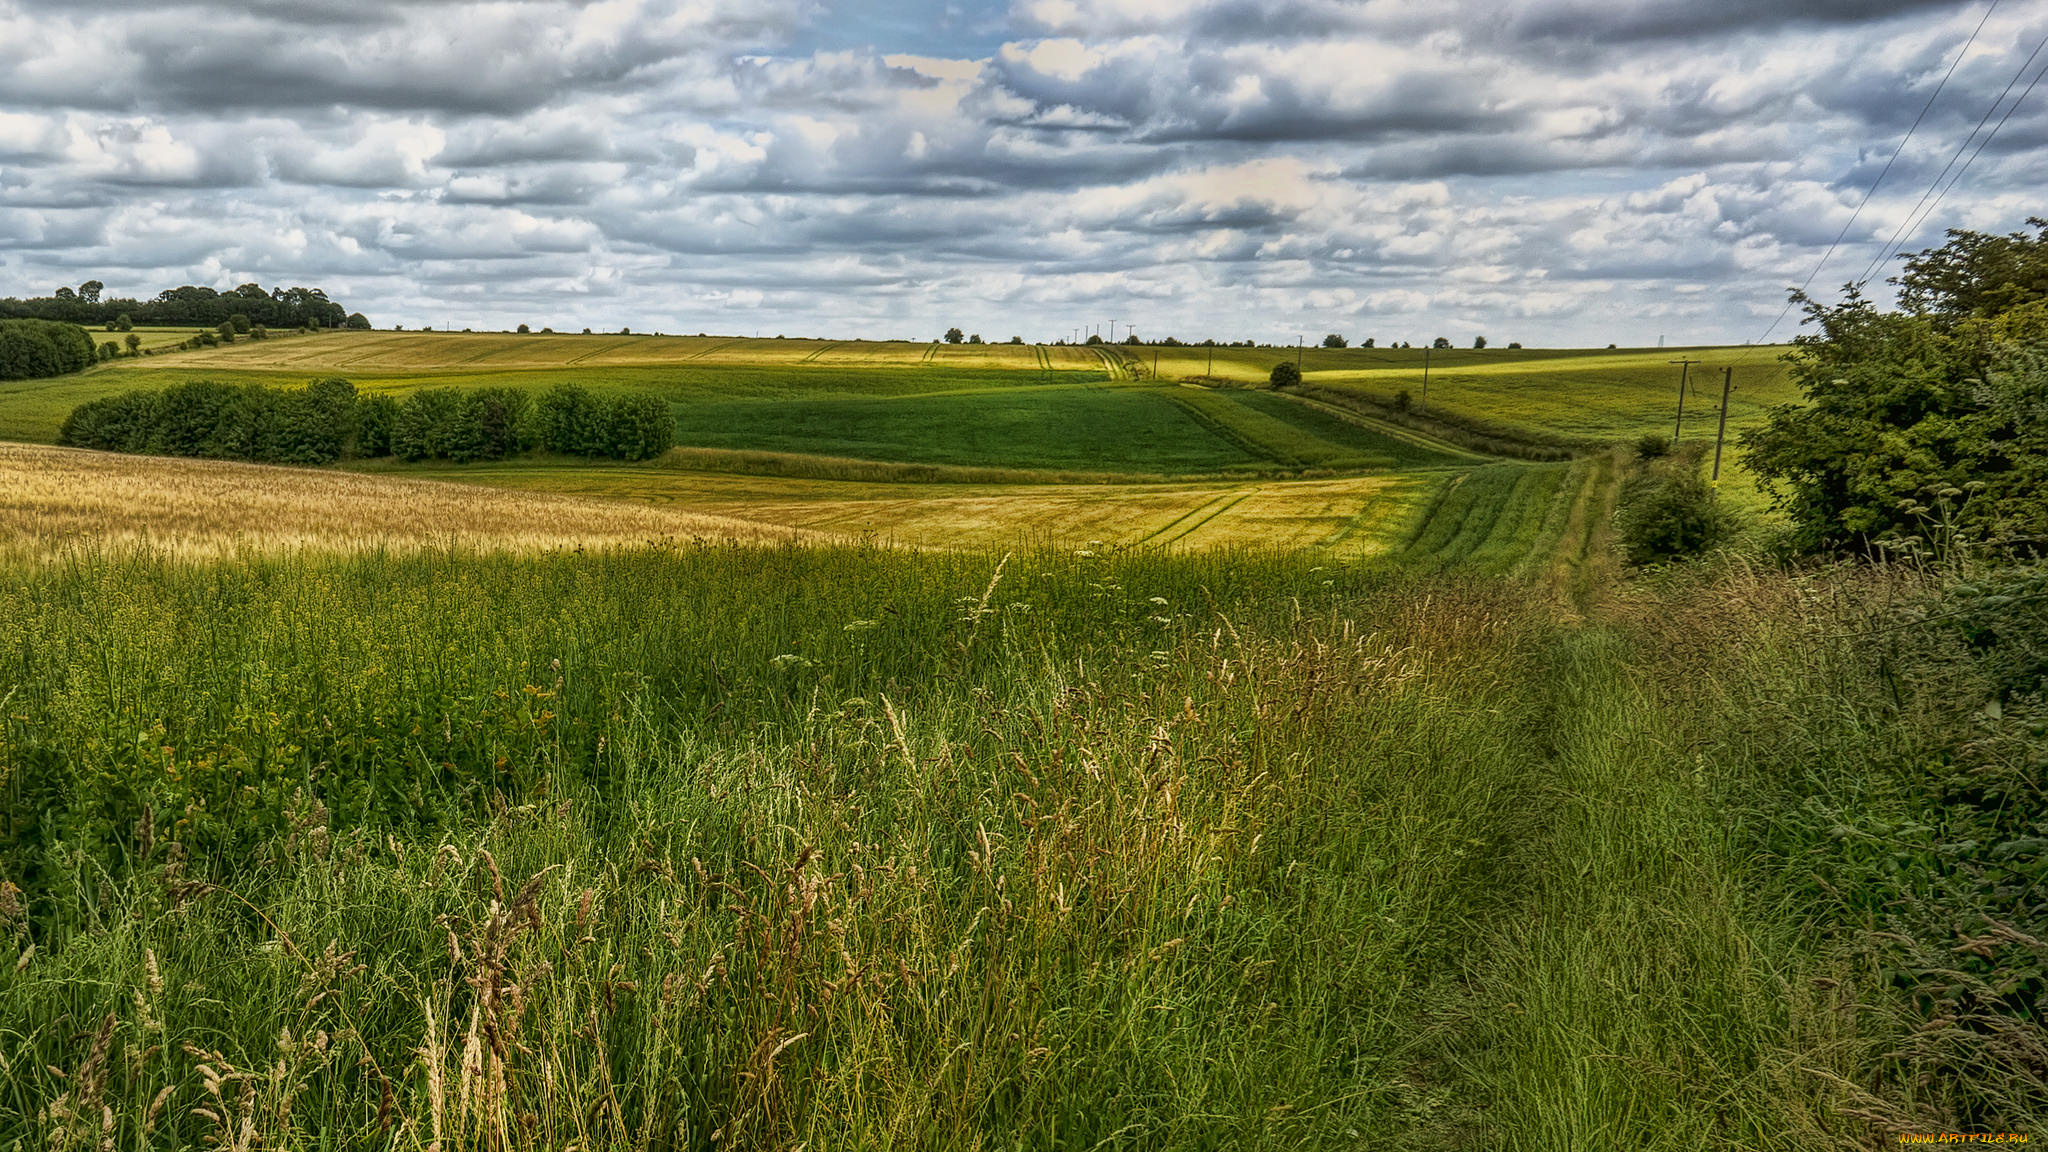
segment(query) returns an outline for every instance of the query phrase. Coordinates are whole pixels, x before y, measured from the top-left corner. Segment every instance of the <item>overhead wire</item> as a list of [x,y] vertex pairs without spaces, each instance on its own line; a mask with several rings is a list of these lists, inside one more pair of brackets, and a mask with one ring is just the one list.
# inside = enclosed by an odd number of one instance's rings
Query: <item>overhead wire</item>
[[[1941,182],[1948,172],[1947,166],[1920,200],[1925,203],[1929,194],[1934,194],[1934,198],[1922,212],[1917,202],[1914,210],[1866,268],[1858,283],[1867,282],[1888,257],[1887,253],[1903,239],[1917,233],[1933,215],[1941,202],[1960,182],[1969,169],[2022,104],[2048,71],[2048,63],[2044,65],[2015,100],[2008,106],[2003,114],[1945,186]],[[2048,34],[2045,34],[1979,123],[1978,130],[1983,127],[2025,73],[2048,45]],[[1960,156],[1976,137],[1975,129],[1955,155]],[[1953,156],[1950,165],[1954,164]]]
[[1997,7],[2001,0],[1992,0],[1978,24],[1957,54],[1912,123],[1835,238],[1800,286],[1796,295],[1789,297],[1785,306],[1752,346],[1762,345],[1790,313],[1799,295],[1803,295],[1841,244],[1920,126]]

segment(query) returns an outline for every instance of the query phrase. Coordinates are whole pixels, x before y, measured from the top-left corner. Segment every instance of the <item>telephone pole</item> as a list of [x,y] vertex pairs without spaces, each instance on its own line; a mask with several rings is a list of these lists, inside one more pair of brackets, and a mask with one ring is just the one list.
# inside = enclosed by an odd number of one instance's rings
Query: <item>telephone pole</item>
[[1712,474],[1712,483],[1717,486],[1720,469],[1728,409],[1729,395],[1732,389],[1732,366],[1724,368],[1724,379]]
[[1689,367],[1701,361],[1683,358],[1678,360],[1668,361],[1669,363],[1681,365],[1681,380],[1679,392],[1677,419],[1672,444],[1676,446],[1682,433],[1684,403],[1689,375]]
[[1297,339],[1297,361],[1296,366],[1298,375],[1300,370],[1302,359],[1302,351],[1305,338],[1304,334],[1298,334]]
[[1424,371],[1422,381],[1422,401],[1427,404],[1430,369],[1431,346],[1425,345],[1425,354]]

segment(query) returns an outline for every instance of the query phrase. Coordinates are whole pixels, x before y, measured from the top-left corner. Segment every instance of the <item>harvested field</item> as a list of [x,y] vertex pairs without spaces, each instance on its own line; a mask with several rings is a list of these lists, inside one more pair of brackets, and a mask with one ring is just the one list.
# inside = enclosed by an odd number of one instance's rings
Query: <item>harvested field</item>
[[0,549],[33,552],[79,545],[135,545],[181,553],[216,554],[247,550],[307,548],[333,550],[444,548],[499,550],[618,546],[694,539],[786,541],[806,533],[738,519],[618,502],[391,477],[202,460],[132,456],[0,443]]

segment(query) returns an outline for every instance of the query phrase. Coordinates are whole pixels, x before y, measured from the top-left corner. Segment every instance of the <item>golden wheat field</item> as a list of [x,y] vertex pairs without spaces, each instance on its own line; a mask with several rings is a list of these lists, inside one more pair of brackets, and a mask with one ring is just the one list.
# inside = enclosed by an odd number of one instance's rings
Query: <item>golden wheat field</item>
[[1195,549],[1236,546],[1321,549],[1350,559],[1386,551],[1449,475],[1393,475],[1290,481],[1135,484],[948,484],[830,480],[714,473],[660,466],[575,467],[510,463],[409,471],[467,484],[529,492],[562,493],[700,513],[910,546],[980,548],[1024,539],[1055,543],[1163,546]]
[[0,442],[0,549],[34,554],[76,545],[135,547],[200,555],[292,548],[326,550],[449,548],[495,550],[623,546],[665,541],[704,540],[774,542],[813,537],[799,529],[641,504],[341,472],[214,461],[121,455]]

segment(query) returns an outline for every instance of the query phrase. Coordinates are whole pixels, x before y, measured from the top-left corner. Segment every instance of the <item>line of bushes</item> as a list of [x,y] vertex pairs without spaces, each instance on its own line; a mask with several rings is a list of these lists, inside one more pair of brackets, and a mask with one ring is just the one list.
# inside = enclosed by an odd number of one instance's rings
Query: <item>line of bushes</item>
[[535,451],[599,458],[642,460],[657,457],[673,445],[673,418],[665,401],[648,394],[597,395],[575,384],[561,384],[538,397],[512,388],[427,389],[400,399],[387,395],[360,396],[348,380],[325,378],[298,390],[197,380],[158,391],[138,391],[91,401],[72,410],[59,432],[60,445],[121,452],[297,464],[327,464],[341,459],[395,456],[403,461],[448,460],[459,462],[499,459]]
[[0,320],[0,379],[24,379],[60,375],[81,370],[97,361],[98,351],[91,336],[82,328],[73,324],[36,319]]

